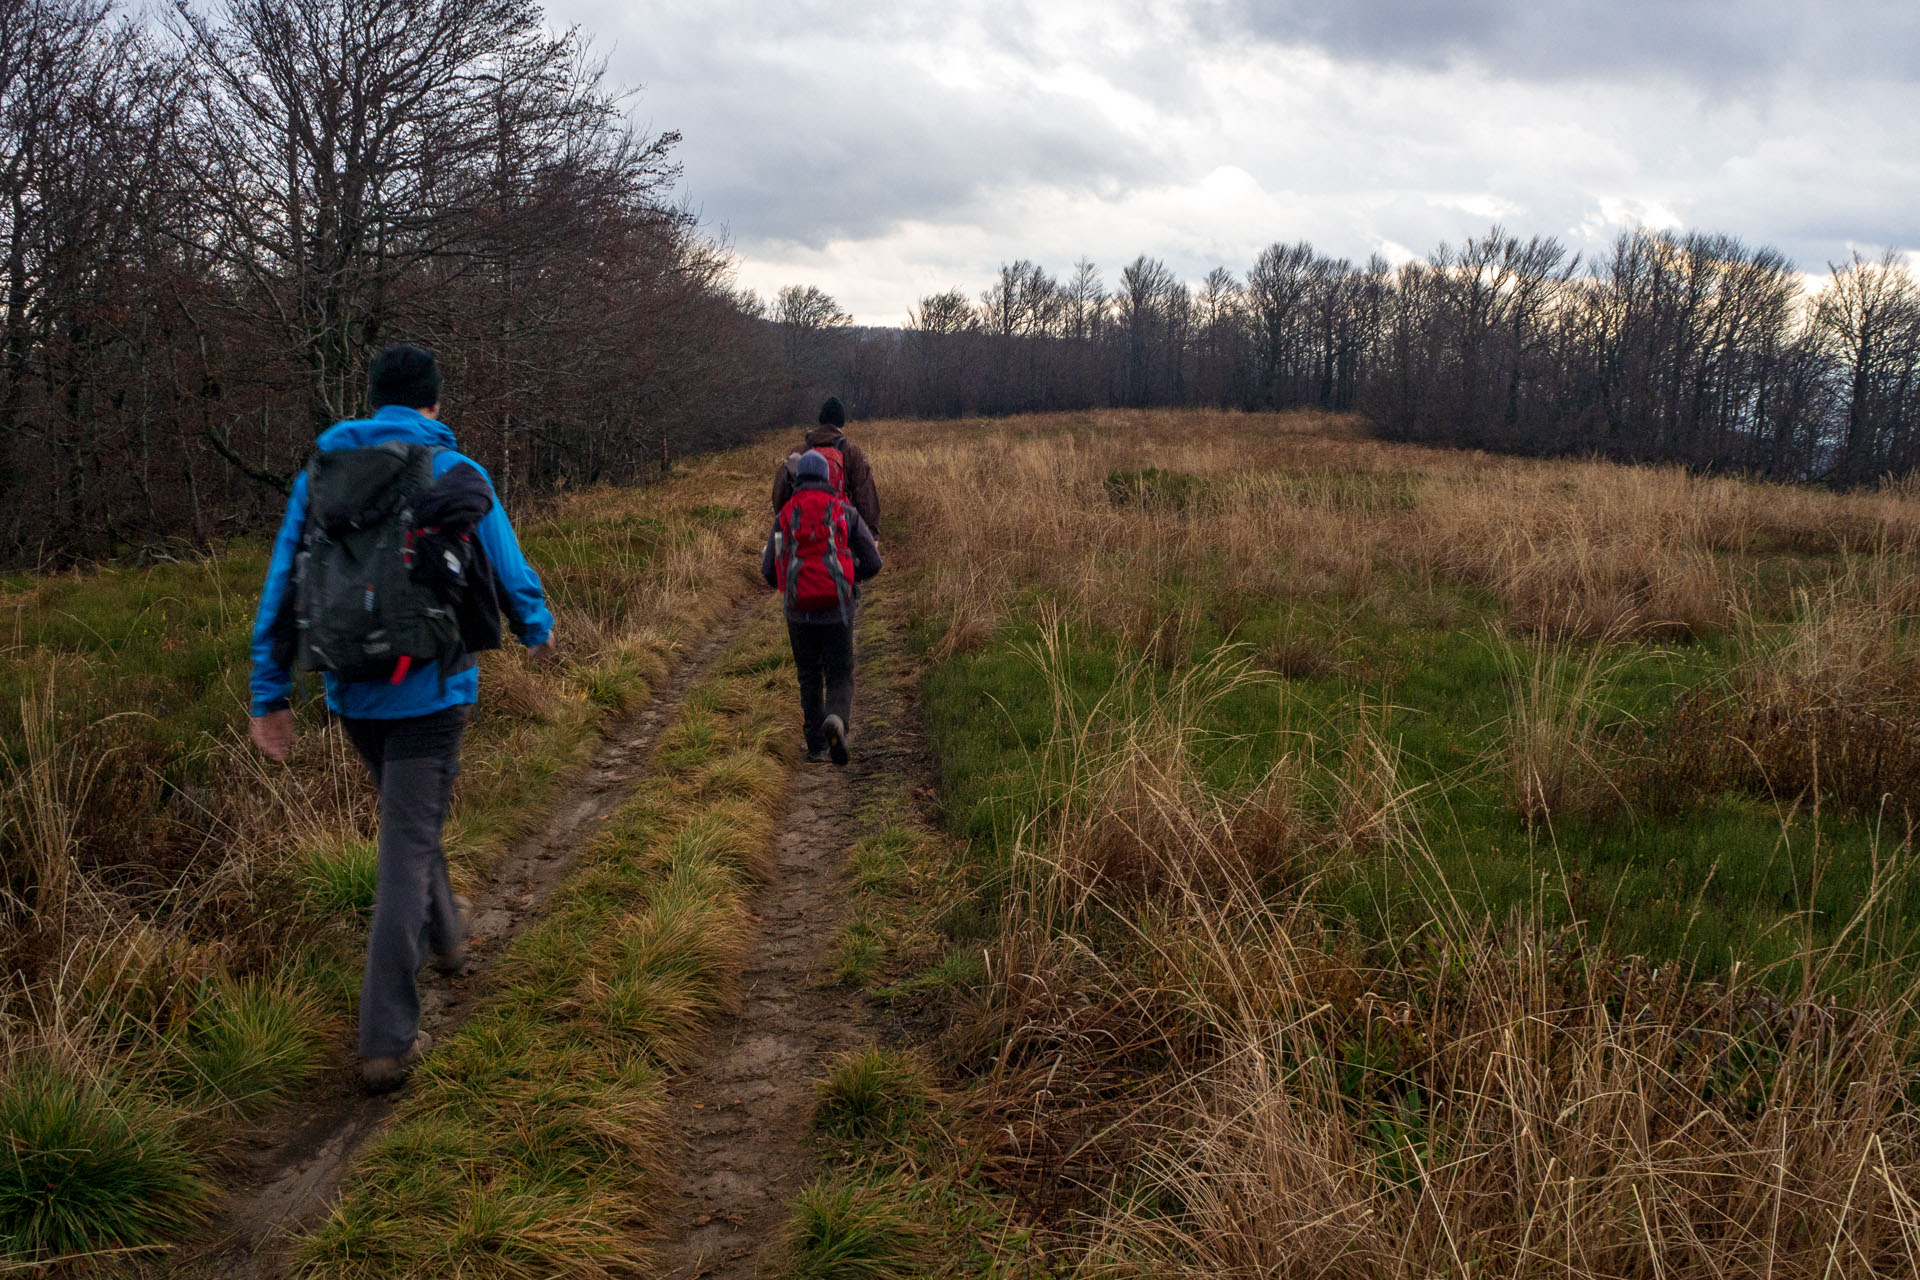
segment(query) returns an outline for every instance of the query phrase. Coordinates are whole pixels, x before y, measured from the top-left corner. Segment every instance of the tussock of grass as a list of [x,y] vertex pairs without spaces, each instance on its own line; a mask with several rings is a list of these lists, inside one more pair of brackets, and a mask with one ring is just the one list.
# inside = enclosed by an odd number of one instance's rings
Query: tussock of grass
[[674,864],[665,879],[652,890],[645,907],[621,923],[607,941],[613,952],[610,962],[587,975],[577,996],[587,1020],[605,1032],[636,1041],[643,1051],[668,1066],[684,1066],[697,1042],[700,1031],[716,1014],[733,1011],[737,997],[730,982],[743,963],[747,939],[744,911],[733,875],[721,864],[686,861]]
[[9,1060],[0,1087],[0,1235],[11,1258],[26,1261],[150,1247],[178,1236],[204,1218],[212,1192],[199,1163],[182,1141],[176,1123],[136,1091],[110,1081],[100,1081],[42,1055]]
[[848,985],[864,987],[875,981],[882,971],[887,952],[871,915],[861,913],[850,917],[844,925],[835,941],[834,977],[837,982]]
[[[766,882],[771,873],[768,837],[771,825],[766,802],[768,796],[784,789],[785,776],[776,762],[763,755],[752,756],[752,792],[759,793],[752,799],[721,798],[713,801],[685,823],[665,850],[665,859],[672,864],[707,862],[728,867],[749,882]],[[696,795],[711,795],[707,776],[701,777]],[[731,788],[720,793],[731,797]]]
[[715,761],[702,770],[697,779],[698,792],[704,797],[727,797],[754,800],[765,794],[768,788],[777,786],[783,775],[780,765],[762,745],[731,753]]
[[789,1224],[789,1242],[781,1274],[791,1280],[901,1280],[921,1274],[921,1247],[924,1229],[900,1207],[892,1188],[863,1186],[853,1182],[826,1177],[798,1195]]
[[307,994],[287,984],[258,980],[227,983],[202,1003],[173,1047],[172,1066],[175,1093],[200,1108],[224,1115],[252,1115],[289,1096],[318,1066],[321,1055],[318,1016]]
[[922,1069],[897,1051],[877,1047],[839,1057],[817,1087],[813,1123],[817,1130],[834,1137],[857,1140],[897,1135],[926,1109],[927,1085]]
[[1511,690],[1505,762],[1512,802],[1521,818],[1531,824],[1571,814],[1605,817],[1623,798],[1613,775],[1617,766],[1609,759],[1604,730],[1611,711],[1606,704],[1610,667],[1620,661],[1600,645],[1579,646],[1551,641],[1534,646],[1529,654],[1513,643],[1502,646],[1501,656]]
[[321,916],[371,913],[374,904],[377,875],[378,849],[372,840],[344,840],[309,849],[301,865],[299,880],[307,909]]

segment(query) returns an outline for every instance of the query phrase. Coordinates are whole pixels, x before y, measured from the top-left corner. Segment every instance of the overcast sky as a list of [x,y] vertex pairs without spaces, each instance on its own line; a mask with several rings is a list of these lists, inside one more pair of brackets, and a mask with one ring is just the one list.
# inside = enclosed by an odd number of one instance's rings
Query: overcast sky
[[920,296],[957,285],[977,295],[1003,262],[1026,256],[1062,276],[1085,254],[1112,284],[1135,254],[1158,255],[1191,282],[1219,264],[1241,276],[1264,244],[1307,239],[1325,254],[1403,260],[1501,223],[1515,233],[1552,235],[1591,254],[1633,224],[1724,231],[1781,249],[1811,273],[1857,249],[1920,249],[1920,2],[1751,0],[1348,0],[1342,4],[1289,0],[1053,0],[1025,5],[984,0],[687,0],[672,4],[548,0],[551,19],[584,27],[621,82],[642,87],[635,114],[654,129],[682,132],[683,195],[738,253],[740,282],[770,296],[782,283],[818,283],[863,323],[900,324]]

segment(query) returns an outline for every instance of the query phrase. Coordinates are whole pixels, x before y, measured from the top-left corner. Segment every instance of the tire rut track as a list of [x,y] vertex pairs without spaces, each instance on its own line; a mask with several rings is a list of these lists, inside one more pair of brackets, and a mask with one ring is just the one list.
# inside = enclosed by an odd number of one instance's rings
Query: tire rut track
[[682,1189],[662,1214],[661,1274],[671,1280],[744,1280],[761,1275],[777,1249],[793,1197],[817,1172],[807,1141],[815,1087],[833,1056],[872,1045],[879,1032],[859,990],[833,984],[832,953],[845,903],[841,877],[856,836],[859,805],[889,780],[913,774],[916,768],[898,677],[878,659],[898,642],[890,633],[877,646],[862,645],[861,666],[873,675],[863,692],[865,728],[847,768],[802,763],[791,785],[789,807],[778,841],[774,876],[756,896],[756,938],[741,980],[741,1011],[714,1024],[701,1063],[670,1084],[670,1117],[683,1149]]

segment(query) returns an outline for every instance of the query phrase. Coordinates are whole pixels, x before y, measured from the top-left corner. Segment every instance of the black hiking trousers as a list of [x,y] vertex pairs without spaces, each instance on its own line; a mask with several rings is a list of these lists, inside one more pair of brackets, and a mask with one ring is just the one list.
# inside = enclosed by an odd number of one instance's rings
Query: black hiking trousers
[[361,1058],[398,1056],[411,1048],[421,1018],[415,974],[430,952],[452,952],[460,941],[442,838],[469,708],[457,706],[422,716],[396,719],[340,718],[346,733],[369,769],[380,794],[376,892],[361,993],[358,1048]]
[[837,715],[850,731],[854,683],[854,649],[853,624],[847,621],[825,622],[801,622],[788,619],[788,630],[799,682],[806,746],[811,753],[827,747],[823,726],[826,716]]

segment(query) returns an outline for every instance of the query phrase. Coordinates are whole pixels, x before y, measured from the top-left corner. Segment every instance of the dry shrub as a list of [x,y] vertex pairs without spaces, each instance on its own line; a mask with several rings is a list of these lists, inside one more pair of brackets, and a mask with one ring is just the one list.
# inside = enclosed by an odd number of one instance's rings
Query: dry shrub
[[26,760],[10,765],[4,791],[5,805],[0,815],[0,848],[8,851],[11,865],[24,866],[25,875],[18,888],[32,900],[20,903],[21,914],[37,915],[39,927],[62,933],[75,896],[87,890],[78,865],[82,826],[90,795],[105,763],[104,756],[84,750],[77,738],[62,733],[57,717],[55,691],[50,681],[45,689],[35,689],[22,699],[20,711]]
[[1135,696],[1087,707],[1076,703],[1066,672],[1073,646],[1071,625],[1055,615],[1029,653],[1047,674],[1055,699],[1055,729],[1037,768],[1066,784],[1056,803],[1018,842],[1016,882],[1004,926],[987,951],[991,985],[942,1039],[943,1057],[984,1077],[972,1100],[973,1145],[988,1176],[1042,1204],[1063,1204],[1093,1187],[1104,1169],[1124,1167],[1145,1148],[1147,1129],[1120,1122],[1154,1101],[1139,1086],[1157,1086],[1170,1036],[1200,1055],[1213,1030],[1188,1017],[1179,977],[1150,955],[1141,971],[1126,970],[1085,940],[1087,931],[1120,937],[1155,932],[1165,903],[1205,900],[1245,883],[1277,884],[1295,874],[1297,856],[1318,830],[1300,796],[1299,769],[1285,758],[1238,797],[1211,794],[1197,783],[1203,723],[1211,706],[1263,680],[1239,652],[1226,652],[1179,675],[1155,698],[1145,658],[1120,681]]
[[938,562],[918,579],[914,613],[939,625],[941,638],[935,648],[935,656],[942,658],[976,649],[986,643],[1006,613],[1009,590],[1005,577],[988,564],[971,561]]
[[1794,621],[1775,627],[1749,615],[1740,635],[1740,651],[1727,687],[1696,688],[1683,695],[1668,718],[1639,735],[1621,785],[1655,807],[1682,808],[1720,791],[1739,790],[1789,803],[1810,796],[1855,813],[1899,815],[1911,830],[1920,813],[1920,664],[1907,635],[1920,607],[1912,579],[1881,574],[1866,580],[1845,578],[1817,592],[1802,591]]
[[1338,793],[1336,824],[1340,850],[1349,856],[1364,853],[1404,839],[1413,821],[1412,794],[1401,782],[1398,747],[1387,737],[1383,726],[1370,726],[1363,719],[1358,722],[1347,742],[1337,783]]
[[1298,764],[1291,756],[1282,756],[1227,815],[1224,845],[1234,851],[1234,864],[1255,876],[1264,878],[1289,871],[1291,862],[1320,837],[1320,828],[1307,813],[1303,800],[1304,784]]
[[1215,795],[1199,786],[1200,758],[1209,734],[1202,728],[1214,705],[1245,695],[1270,681],[1239,648],[1222,648],[1203,662],[1175,673],[1163,689],[1150,677],[1151,652],[1117,674],[1119,695],[1085,706],[1073,694],[1069,673],[1076,642],[1073,623],[1053,612],[1027,655],[1046,677],[1053,699],[1053,730],[1041,763],[1042,774],[1065,783],[1065,791],[1047,819],[1047,847],[1070,881],[1092,893],[1129,902],[1150,900],[1163,886],[1172,850],[1180,879],[1206,884],[1218,879],[1263,878],[1284,870],[1293,852],[1288,841],[1306,825],[1296,793],[1300,777],[1292,759],[1282,758],[1242,802]]
[[1265,667],[1289,679],[1302,680],[1323,678],[1341,672],[1343,665],[1327,642],[1288,631],[1276,635],[1259,653]]
[[163,929],[145,921],[133,920],[103,937],[90,938],[84,952],[87,962],[70,979],[75,990],[97,1008],[106,1009],[151,1029],[163,1030],[183,1024],[196,1008],[204,991],[228,976],[229,947],[215,941],[191,939],[178,929]]
[[1282,761],[1270,783],[1236,808],[1223,803],[1205,803],[1193,793],[1185,762],[1167,760],[1155,751],[1130,744],[1122,747],[1094,791],[1086,795],[1087,814],[1073,822],[1070,838],[1056,848],[1076,882],[1115,901],[1148,900],[1163,889],[1169,873],[1168,850],[1186,855],[1176,874],[1202,882],[1229,875],[1269,876],[1285,870],[1305,821],[1297,798],[1285,790],[1298,784],[1290,761]]
[[1702,553],[1676,549],[1649,532],[1604,541],[1581,529],[1546,544],[1514,545],[1492,581],[1515,628],[1545,636],[1567,636],[1594,640],[1640,636],[1695,638],[1724,629],[1733,616],[1728,590],[1713,562]]
[[1162,669],[1172,670],[1184,665],[1189,660],[1199,623],[1196,611],[1187,604],[1162,605],[1158,600],[1136,599],[1122,603],[1115,611],[1116,628],[1124,641],[1144,653]]
[[1489,473],[1441,476],[1427,486],[1415,522],[1421,531],[1401,559],[1423,574],[1439,574],[1491,589],[1499,596],[1516,628],[1544,635],[1589,638],[1637,636],[1695,637],[1723,629],[1733,620],[1731,569],[1713,556],[1713,549],[1731,537],[1728,517],[1715,518],[1713,503],[1701,504],[1701,482],[1677,470],[1580,464],[1528,465],[1508,463]]
[[[0,835],[13,893],[0,958],[19,985],[7,995],[35,998],[36,984],[51,983],[49,999],[75,998],[98,987],[99,974],[119,966],[135,987],[154,979],[151,951],[161,937],[187,972],[205,968],[183,960],[206,939],[218,955],[241,961],[261,958],[288,913],[278,899],[260,900],[261,884],[273,881],[303,837],[361,821],[370,811],[343,782],[362,771],[332,727],[304,735],[296,745],[301,770],[273,766],[245,743],[239,732],[203,743],[175,767],[186,775],[224,778],[223,787],[163,782],[162,766],[131,712],[83,724],[57,715],[51,687],[26,698],[22,718],[25,759],[8,771]],[[86,956],[87,980],[72,987],[74,955]]]

